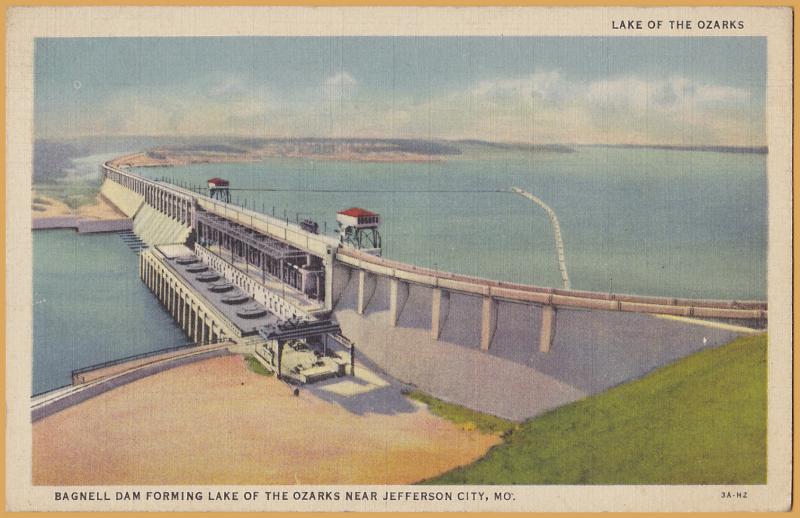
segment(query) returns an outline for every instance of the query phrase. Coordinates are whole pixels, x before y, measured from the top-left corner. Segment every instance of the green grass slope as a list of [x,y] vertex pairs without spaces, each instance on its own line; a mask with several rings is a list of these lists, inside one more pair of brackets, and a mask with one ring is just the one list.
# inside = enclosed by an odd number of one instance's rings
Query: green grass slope
[[555,410],[524,423],[501,444],[493,448],[480,460],[423,482],[427,484],[761,484],[766,482],[766,378],[767,335],[757,335],[738,339],[724,346],[700,352],[657,370],[644,377]]
[[245,355],[244,360],[249,370],[257,374],[264,376],[271,376],[274,374],[265,367],[252,355]]
[[477,430],[487,434],[506,434],[517,428],[517,423],[502,418],[472,410],[462,406],[445,402],[417,390],[404,393],[406,397],[424,403],[433,414],[448,420],[458,425],[464,430]]

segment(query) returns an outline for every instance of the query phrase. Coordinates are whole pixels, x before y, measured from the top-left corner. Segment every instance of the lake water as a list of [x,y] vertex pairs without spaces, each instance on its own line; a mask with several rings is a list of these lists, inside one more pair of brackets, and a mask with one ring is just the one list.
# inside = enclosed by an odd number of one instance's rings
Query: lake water
[[419,265],[491,278],[550,286],[561,286],[552,228],[544,210],[520,195],[496,191],[517,186],[540,197],[555,210],[560,222],[572,288],[653,295],[745,299],[766,297],[766,250],[767,228],[766,155],[595,147],[579,147],[575,153],[556,153],[470,149],[457,158],[428,163],[367,163],[275,158],[248,164],[204,164],[167,168],[141,168],[139,173],[199,186],[215,175],[226,178],[234,189],[290,189],[284,192],[260,191],[233,191],[234,201],[289,220],[312,218],[333,233],[336,211],[356,205],[381,213],[383,219],[381,229],[385,256]]
[[188,340],[138,277],[138,258],[116,234],[79,235],[73,230],[49,230],[33,232],[33,395],[71,383],[71,371],[85,366],[170,346],[185,344]]

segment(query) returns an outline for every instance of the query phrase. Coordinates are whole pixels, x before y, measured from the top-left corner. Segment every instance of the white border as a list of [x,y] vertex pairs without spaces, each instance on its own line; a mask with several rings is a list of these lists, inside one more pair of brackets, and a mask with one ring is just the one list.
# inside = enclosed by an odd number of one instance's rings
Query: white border
[[[788,8],[416,8],[168,7],[41,7],[9,9],[7,21],[7,175],[6,328],[7,459],[6,474],[8,510],[323,510],[536,511],[662,510],[787,510],[791,501],[791,388],[792,262],[791,191],[792,11]],[[769,328],[768,485],[762,486],[450,486],[451,490],[513,491],[517,500],[504,503],[403,504],[390,506],[352,502],[305,502],[216,504],[212,502],[138,505],[121,502],[54,502],[52,488],[31,486],[31,429],[29,415],[32,301],[30,252],[31,248],[30,219],[33,93],[33,40],[37,37],[126,36],[231,36],[236,35],[379,35],[383,36],[490,35],[583,36],[765,36],[768,40],[768,70],[767,103],[769,224],[768,275]],[[745,29],[707,32],[692,30],[612,31],[611,20],[628,17],[643,19],[744,19]],[[747,500],[721,500],[721,490],[748,491]],[[116,487],[88,488],[113,494]],[[404,489],[408,486],[381,486],[376,489]],[[238,490],[263,490],[268,487],[242,487]],[[358,486],[325,486],[356,490]],[[169,486],[172,491],[193,488]],[[282,488],[292,493],[296,486]]]

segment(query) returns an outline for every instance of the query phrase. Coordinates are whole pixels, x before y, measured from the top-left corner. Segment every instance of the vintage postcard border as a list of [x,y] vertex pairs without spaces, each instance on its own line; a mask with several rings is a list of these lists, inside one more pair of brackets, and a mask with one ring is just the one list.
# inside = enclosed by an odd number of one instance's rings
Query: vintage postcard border
[[[675,16],[697,18],[719,16],[712,8],[649,8],[644,11],[632,8],[555,8],[546,10],[533,8],[223,8],[16,8],[7,13],[7,33],[6,238],[6,331],[7,401],[6,494],[9,510],[127,510],[164,509],[163,505],[141,505],[134,508],[124,503],[54,503],[51,488],[31,486],[29,397],[31,353],[31,261],[31,241],[29,216],[32,115],[33,39],[37,37],[199,35],[462,35],[638,35],[632,31],[611,33],[609,16],[631,13],[652,18]],[[751,497],[747,502],[720,502],[716,495],[722,487],[650,486],[603,486],[491,487],[514,492],[516,499],[503,505],[469,506],[470,510],[522,511],[531,510],[749,510],[784,509],[789,505],[791,442],[791,402],[792,286],[788,279],[792,263],[791,223],[786,217],[791,213],[792,133],[791,116],[792,83],[791,14],[787,10],[726,8],[725,15],[747,19],[746,29],[734,34],[768,37],[768,166],[769,218],[768,293],[770,307],[768,485],[746,487]],[[343,506],[295,502],[266,507],[261,503],[241,503],[236,510],[345,510]],[[175,510],[232,510],[226,505],[181,503]],[[694,36],[703,35],[688,31],[652,31],[647,36]],[[462,506],[427,504],[424,511],[460,511]],[[383,506],[350,504],[348,510],[387,510]],[[396,510],[423,510],[412,504],[392,507]]]

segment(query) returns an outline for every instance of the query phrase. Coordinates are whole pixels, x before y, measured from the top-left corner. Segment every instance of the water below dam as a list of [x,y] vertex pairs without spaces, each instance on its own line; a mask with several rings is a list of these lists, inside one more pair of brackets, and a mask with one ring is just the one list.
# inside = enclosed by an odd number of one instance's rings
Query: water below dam
[[321,230],[334,234],[336,211],[356,205],[381,213],[384,256],[427,267],[492,278],[560,288],[561,281],[552,228],[546,211],[520,195],[499,191],[516,186],[539,197],[555,211],[560,222],[570,279],[573,289],[698,298],[759,299],[766,298],[767,200],[766,155],[652,149],[579,146],[571,153],[473,149],[466,145],[464,154],[428,163],[385,163],[278,158],[251,163],[226,163],[137,169],[143,175],[204,187],[207,179],[218,176],[231,181],[232,190],[233,201],[293,221],[309,218],[318,221]]
[[138,278],[138,258],[116,234],[91,234],[79,235],[73,230],[46,230],[33,232],[33,374],[32,393],[36,394],[71,383],[71,370],[131,355],[188,343],[188,339]]

